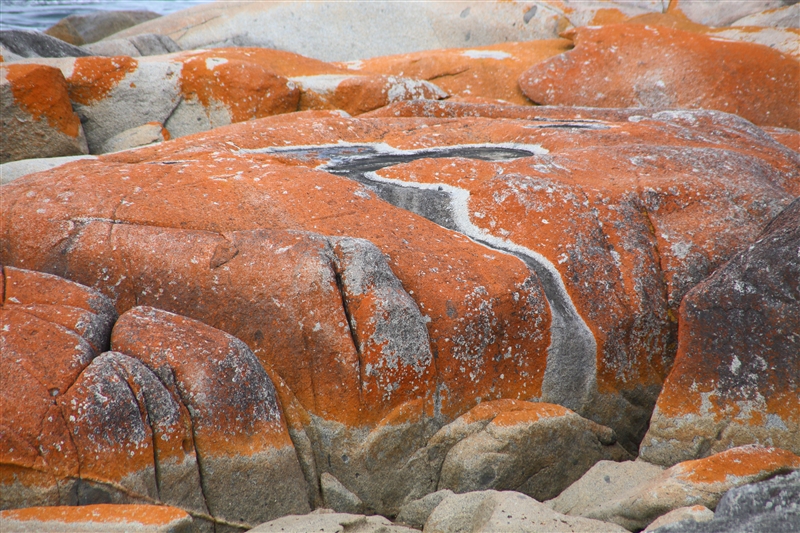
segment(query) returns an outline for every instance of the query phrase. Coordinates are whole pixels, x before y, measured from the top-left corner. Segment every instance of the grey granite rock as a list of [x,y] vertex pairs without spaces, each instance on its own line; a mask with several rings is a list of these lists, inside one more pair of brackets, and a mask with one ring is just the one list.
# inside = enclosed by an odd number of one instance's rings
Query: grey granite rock
[[446,498],[454,494],[452,491],[444,489],[427,495],[420,499],[412,501],[402,506],[399,513],[395,519],[398,523],[421,529],[434,509]]
[[17,29],[0,31],[0,44],[16,55],[26,58],[44,57],[48,58],[71,57],[79,57],[91,55],[89,53],[75,46],[56,38],[38,31]]

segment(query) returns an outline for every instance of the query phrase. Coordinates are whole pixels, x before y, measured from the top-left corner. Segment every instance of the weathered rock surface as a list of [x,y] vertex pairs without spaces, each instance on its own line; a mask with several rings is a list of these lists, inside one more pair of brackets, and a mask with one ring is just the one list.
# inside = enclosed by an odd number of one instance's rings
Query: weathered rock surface
[[296,515],[286,516],[261,525],[249,531],[256,533],[274,533],[323,531],[327,533],[346,533],[350,532],[367,533],[413,533],[419,530],[393,524],[383,516],[366,516],[354,514],[340,513],[333,512],[327,509],[320,509],[312,513],[300,516]]
[[725,8],[721,9],[719,3],[709,0],[672,0],[669,5],[670,11],[678,11],[694,22],[710,26],[726,26],[746,16],[761,12],[765,10],[777,9],[793,2],[780,0],[761,0],[757,1],[747,0],[734,0],[725,4]]
[[121,316],[114,327],[111,341],[112,349],[128,354],[143,362],[187,409],[191,416],[193,446],[197,454],[204,499],[212,516],[228,522],[254,525],[287,514],[309,511],[307,486],[280,410],[274,387],[256,358],[243,342],[225,333],[190,319],[148,307],[135,307]]
[[151,122],[146,124],[126,130],[112,137],[104,142],[97,151],[99,153],[110,153],[144,146],[165,141],[170,139],[170,134],[163,125],[157,122]]
[[702,505],[695,505],[690,507],[682,507],[671,511],[661,516],[651,523],[643,532],[647,533],[658,530],[659,528],[669,524],[686,521],[698,523],[710,522],[714,517],[714,512]]
[[181,51],[181,48],[169,37],[156,34],[140,34],[124,39],[117,39],[105,40],[91,44],[85,45],[81,48],[89,52],[94,56],[104,56],[108,57],[121,56],[137,57],[146,56],[161,55]]
[[77,477],[77,456],[64,419],[61,415],[58,402],[92,359],[107,347],[110,330],[116,314],[110,301],[96,291],[58,277],[5,266],[2,276],[3,304],[0,310],[3,326],[0,330],[0,388],[5,391],[15,391],[15,395],[3,394],[0,399],[0,508],[64,504],[70,497],[71,486],[59,482],[58,478]]
[[800,263],[797,256],[800,245],[800,200],[794,200],[764,231],[755,242],[687,294],[681,305],[678,353],[673,368],[656,405],[649,430],[642,445],[642,457],[651,462],[668,465],[684,460],[708,455],[735,446],[753,443],[780,446],[795,453],[800,453],[800,396],[800,366],[797,361],[800,350]]
[[0,164],[0,185],[5,184],[27,175],[52,169],[74,161],[85,159],[94,159],[96,156],[84,155],[78,156],[69,156],[46,158],[27,159]]
[[467,100],[499,100],[516,104],[531,104],[520,89],[517,81],[522,73],[533,65],[569,49],[572,43],[564,38],[551,40],[505,43],[483,47],[436,50],[353,61],[341,65],[355,73],[372,73],[392,75],[433,81],[439,87],[452,96]]
[[160,17],[158,13],[143,10],[135,11],[110,11],[100,10],[86,14],[75,14],[67,16],[51,27],[47,29],[44,33],[71,44],[79,46],[95,42],[130,27]]
[[752,26],[778,28],[792,28],[796,29],[800,28],[800,7],[795,2],[794,4],[765,10],[761,12],[750,14],[739,19],[730,24],[732,26]]
[[452,495],[443,500],[434,510],[425,524],[424,533],[455,533],[466,531],[477,533],[492,533],[505,532],[534,533],[545,531],[554,533],[583,532],[591,531],[598,533],[622,533],[627,531],[615,524],[605,523],[600,521],[560,514],[526,495],[512,491],[500,492],[489,490],[483,491]]
[[720,501],[712,521],[701,523],[683,522],[669,525],[656,530],[660,533],[742,533],[754,531],[767,531],[777,533],[790,533],[798,530],[800,526],[800,470],[787,475],[777,476],[768,480],[735,488],[727,492]]
[[435,434],[427,446],[447,450],[441,469],[438,487],[460,493],[489,489],[518,491],[541,501],[554,497],[580,477],[598,461],[611,459],[620,460],[628,458],[627,452],[617,443],[613,431],[581,417],[561,406],[542,403],[531,403],[512,400],[498,400],[482,403]]
[[570,23],[558,4],[546,2],[489,2],[422,3],[411,9],[396,3],[379,1],[361,5],[342,3],[301,4],[289,2],[270,3],[230,2],[198,6],[153,20],[121,32],[116,36],[125,37],[140,33],[157,33],[170,36],[184,49],[235,46],[252,46],[285,50],[327,61],[345,61],[425,50],[471,46],[483,46],[503,42],[553,38]]
[[308,112],[247,122],[189,138],[67,166],[4,186],[2,261],[57,273],[90,285],[113,297],[120,312],[144,304],[184,314],[246,341],[273,379],[314,501],[320,476],[327,472],[371,509],[394,516],[402,505],[436,490],[440,475],[427,456],[432,435],[481,401],[505,398],[564,404],[584,417],[613,428],[622,444],[635,449],[671,361],[676,327],[670,316],[685,292],[742,247],[791,200],[798,185],[797,156],[745,121],[715,112],[652,113],[648,115],[579,111],[595,118],[569,119],[572,110],[560,109],[545,120],[503,119],[347,118],[334,113]]
[[[695,108],[715,109],[739,115],[757,124],[800,129],[800,106],[793,90],[800,85],[800,62],[777,51],[750,43],[719,40],[709,36],[663,27],[624,24],[572,29],[565,34],[575,41],[575,49],[536,65],[521,76],[520,85],[526,96],[538,104],[614,107]],[[613,71],[608,71],[608,65],[615,65]]]
[[445,489],[431,493],[420,499],[409,502],[401,507],[396,519],[397,523],[421,530],[432,512],[444,499],[454,494],[452,491]]
[[87,143],[79,117],[74,113],[69,99],[67,83],[58,69],[42,65],[4,65],[0,70],[0,163],[25,159],[88,154]]
[[88,52],[61,40],[40,32],[31,30],[12,29],[0,31],[0,45],[17,56],[25,58],[50,58],[81,57],[90,55]]
[[408,78],[400,78],[393,76],[367,76],[325,74],[290,78],[291,82],[295,83],[301,92],[299,110],[316,109],[314,110],[339,109],[351,115],[356,115],[379,108],[392,103],[407,100],[433,100],[445,98],[449,95],[432,83]]
[[192,517],[183,510],[167,506],[96,504],[80,506],[34,507],[22,509],[0,511],[0,528],[6,533],[33,533],[55,531],[66,533],[87,533],[91,532],[106,533],[189,533],[194,531]]
[[800,457],[787,451],[775,448],[739,447],[702,459],[684,462],[666,470],[657,477],[618,495],[613,499],[600,503],[597,507],[580,512],[581,516],[618,524],[632,531],[642,529],[659,517],[677,508],[695,505],[703,505],[713,510],[724,494],[731,489],[795,470],[800,469]]
[[578,480],[573,483],[557,497],[545,503],[559,513],[583,516],[605,503],[627,492],[656,478],[663,472],[664,468],[638,460],[621,462],[607,461],[599,461]]
[[205,531],[213,522],[246,528],[278,516],[309,510],[308,487],[290,439],[270,380],[250,350],[237,339],[203,324],[161,311],[138,307],[122,316],[114,327],[112,347],[125,350],[136,358],[117,352],[98,353],[107,349],[116,314],[110,301],[95,291],[51,275],[5,267],[2,343],[2,389],[20,391],[19,396],[0,398],[3,419],[0,446],[0,478],[3,490],[2,508],[103,503],[165,503],[182,508],[201,519],[196,526]]

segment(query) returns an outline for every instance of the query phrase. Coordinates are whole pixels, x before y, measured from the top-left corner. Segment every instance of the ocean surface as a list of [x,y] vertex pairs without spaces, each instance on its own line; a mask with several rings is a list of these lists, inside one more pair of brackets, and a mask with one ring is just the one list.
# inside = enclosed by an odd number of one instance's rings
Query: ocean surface
[[72,14],[84,14],[104,10],[149,10],[163,15],[187,8],[198,4],[209,3],[209,0],[59,0],[0,0],[0,29],[25,29],[44,30],[50,27],[63,18]]

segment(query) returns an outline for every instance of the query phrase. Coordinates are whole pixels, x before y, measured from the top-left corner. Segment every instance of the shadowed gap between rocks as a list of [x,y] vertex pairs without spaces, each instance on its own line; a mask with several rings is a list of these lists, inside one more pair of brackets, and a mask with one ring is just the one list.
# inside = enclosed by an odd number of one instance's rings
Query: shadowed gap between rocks
[[[425,158],[463,158],[490,161],[504,161],[542,154],[541,147],[522,145],[467,145],[417,150],[400,150],[384,145],[351,145],[343,144],[314,147],[271,148],[247,151],[266,153],[278,153],[301,159],[328,160],[319,169],[357,181],[394,206],[413,212],[443,227],[457,232],[490,249],[519,258],[536,274],[543,286],[552,313],[551,338],[542,390],[542,400],[562,405],[580,413],[584,407],[596,394],[596,341],[569,297],[559,273],[548,260],[532,251],[489,234],[471,224],[467,208],[469,191],[443,184],[409,183],[380,179],[374,172],[384,168]],[[570,122],[559,127],[586,127],[583,123],[574,124]]]

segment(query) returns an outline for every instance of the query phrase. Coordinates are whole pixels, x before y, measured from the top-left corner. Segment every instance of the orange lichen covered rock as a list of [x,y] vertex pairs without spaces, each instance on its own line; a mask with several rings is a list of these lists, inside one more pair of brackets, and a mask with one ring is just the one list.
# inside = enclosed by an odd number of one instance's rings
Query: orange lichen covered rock
[[429,51],[390,56],[386,56],[340,64],[352,73],[377,73],[432,81],[451,96],[473,97],[500,100],[516,104],[530,104],[528,98],[524,96],[517,82],[519,76],[533,65],[571,48],[572,43],[565,39],[506,43],[474,48],[461,48]]
[[253,62],[218,57],[212,52],[200,52],[180,55],[176,58],[182,65],[180,76],[180,87],[182,98],[164,125],[174,138],[219,126],[297,110],[300,92],[284,77]]
[[572,110],[550,110],[538,118],[346,118],[334,113],[308,112],[248,122],[154,147],[107,156],[16,181],[4,187],[2,261],[54,272],[93,286],[114,298],[119,312],[144,304],[185,315],[236,336],[249,345],[292,408],[289,423],[295,441],[309,444],[301,459],[305,472],[329,473],[371,509],[394,513],[406,498],[419,498],[437,487],[424,451],[436,431],[483,400],[538,400],[559,404],[615,430],[621,444],[633,451],[638,443],[674,354],[677,305],[688,289],[736,252],[788,203],[799,187],[797,156],[742,119],[716,112],[625,113],[575,109],[586,118],[568,118]]
[[85,533],[91,532],[114,533],[121,532],[142,533],[189,533],[194,530],[192,517],[183,510],[173,507],[163,506],[126,504],[93,504],[95,505],[39,507],[0,511],[0,527],[6,533],[20,533],[50,531]]
[[24,159],[86,154],[88,149],[79,117],[73,111],[64,77],[58,69],[45,65],[25,64],[3,65],[0,72],[0,163]]
[[739,115],[757,124],[800,129],[800,105],[796,96],[796,89],[800,84],[800,64],[797,60],[765,46],[742,42],[727,41],[671,28],[623,24],[598,27],[575,28],[564,34],[575,41],[575,49],[537,65],[520,76],[520,85],[525,95],[537,104],[609,107],[636,107],[713,109]]
[[4,508],[42,504],[56,504],[66,499],[71,487],[58,482],[58,478],[77,476],[78,458],[59,406],[59,401],[86,367],[108,344],[111,327],[116,315],[110,301],[95,291],[52,275],[5,267],[2,273],[3,302],[0,310],[0,389],[7,392],[0,397],[0,507]]
[[[242,522],[254,525],[283,515],[308,511],[306,482],[294,451],[271,381],[248,347],[238,339],[197,321],[148,307],[135,307],[121,316],[112,332],[112,348],[140,360],[191,413],[191,437],[198,457],[203,485],[203,496],[213,516],[231,522]],[[159,463],[166,454],[159,453]]]
[[642,456],[648,461],[665,465],[704,456],[735,446],[754,443],[780,446],[795,453],[800,453],[800,390],[800,366],[797,358],[800,353],[800,299],[798,295],[800,231],[800,200],[796,200],[772,222],[752,245],[718,269],[707,279],[688,293],[680,308],[680,335],[676,360],[657,402],[649,429],[642,446]]
[[615,498],[587,511],[581,512],[582,516],[616,523],[630,530],[640,530],[660,516],[679,508],[699,504],[713,510],[726,492],[733,488],[767,479],[777,475],[800,469],[800,457],[786,450],[753,446],[742,446],[702,459],[682,462],[664,471],[660,475],[621,494]]

